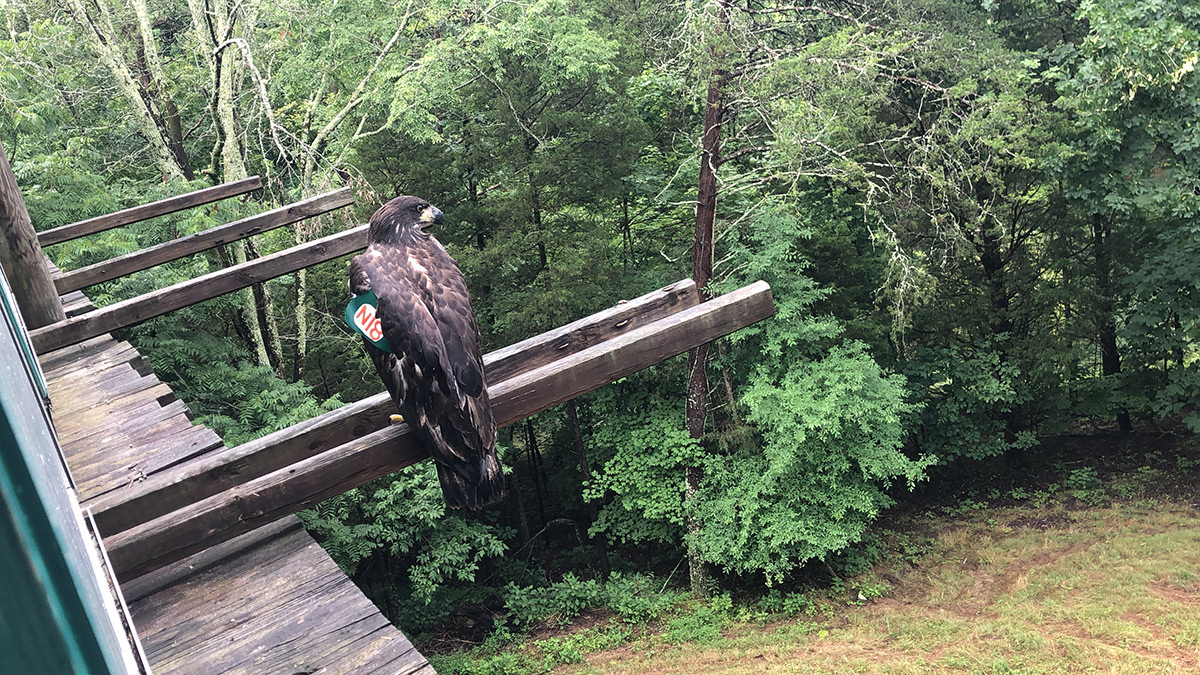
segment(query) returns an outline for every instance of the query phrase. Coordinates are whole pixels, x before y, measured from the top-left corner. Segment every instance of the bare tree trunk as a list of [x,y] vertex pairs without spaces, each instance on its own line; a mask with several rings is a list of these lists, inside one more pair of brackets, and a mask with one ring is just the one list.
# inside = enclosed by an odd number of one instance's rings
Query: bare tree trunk
[[[304,378],[308,339],[307,290],[307,268],[302,268],[295,274],[296,292],[295,306],[296,322],[295,351],[293,355],[292,380],[297,383]],[[301,230],[298,226],[295,230],[295,240],[298,246],[305,238],[300,234]]]
[[[188,4],[191,11],[199,49],[210,69],[213,92],[210,104],[218,134],[214,155],[220,161],[220,174],[226,182],[248,177],[249,172],[245,162],[245,150],[237,115],[236,98],[243,73],[238,50],[230,47],[237,31],[245,29],[244,23],[252,22],[257,3],[241,3],[231,8],[226,0],[189,0]],[[259,364],[268,366],[283,378],[281,348],[269,287],[263,282],[241,292],[243,318],[250,331],[253,351]],[[240,263],[258,256],[251,239],[231,244],[235,260]],[[239,10],[246,18],[242,21],[237,20]]]
[[[1112,293],[1112,275],[1113,259],[1111,247],[1111,235],[1109,221],[1100,214],[1093,214],[1093,265],[1099,299],[1097,330],[1101,353],[1101,376],[1107,378],[1118,375],[1121,371],[1120,355],[1118,350]],[[1128,432],[1132,430],[1130,416],[1126,410],[1120,409],[1116,415],[1119,431]]]
[[[727,76],[721,64],[722,54],[714,53],[714,68],[710,76],[701,144],[701,163],[699,177],[693,248],[693,277],[698,289],[704,293],[712,274],[714,229],[718,191],[716,172],[720,161],[721,129],[725,111],[724,92]],[[706,419],[708,382],[706,368],[710,344],[704,344],[689,353],[689,379],[686,404],[686,419],[689,435],[698,442],[703,437]],[[694,595],[702,597],[708,593],[709,573],[694,543],[688,543],[688,554],[690,586]],[[686,498],[690,503],[698,492],[702,476],[700,467],[691,466],[686,469]],[[718,37],[727,31],[729,21],[727,0],[718,0],[715,32]],[[699,523],[689,514],[686,524],[689,534],[694,536],[699,530]]]
[[[240,312],[243,324],[249,335],[250,341],[250,347],[254,354],[256,363],[260,365],[270,366],[272,361],[268,352],[267,343],[258,312],[258,304],[254,293],[251,287],[238,292],[241,302]],[[233,264],[242,264],[249,260],[245,241],[237,241],[229,245],[233,260]]]
[[51,278],[35,232],[4,149],[0,143],[0,263],[8,280],[27,328],[36,329],[66,319],[61,302]]
[[[572,400],[567,403],[568,417],[572,427],[574,441],[577,453],[581,474],[585,482],[590,481],[592,477],[587,459],[586,452],[578,419],[576,400]],[[611,572],[605,540],[603,535],[590,539],[598,559],[602,578],[607,580]],[[598,509],[595,503],[590,500],[587,504],[590,521],[589,525],[595,523],[598,519]]]
[[68,5],[72,15],[98,59],[110,72],[118,90],[130,106],[136,128],[147,143],[147,148],[166,181],[185,177],[185,172],[170,147],[168,127],[159,106],[160,102],[149,92],[140,87],[121,50],[118,32],[113,23],[112,12],[105,0],[98,0],[90,5],[94,10],[94,14],[89,13],[82,0],[69,0]]
[[146,0],[132,0],[131,4],[137,16],[141,43],[139,51],[143,90],[149,100],[160,102],[161,109],[160,118],[156,119],[161,129],[161,133],[176,163],[187,180],[195,180],[194,172],[183,146],[183,134],[178,109],[166,85],[166,79],[154,36]]

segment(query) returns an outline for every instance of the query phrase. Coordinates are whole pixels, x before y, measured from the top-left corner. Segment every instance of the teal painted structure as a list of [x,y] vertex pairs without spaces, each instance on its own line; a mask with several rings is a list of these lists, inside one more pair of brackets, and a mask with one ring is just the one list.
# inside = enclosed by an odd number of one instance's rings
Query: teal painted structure
[[89,550],[84,527],[46,406],[46,388],[7,283],[0,271],[0,411],[0,579],[5,587],[0,594],[0,673],[48,675],[73,674],[122,674],[136,672],[124,629],[118,625],[114,596],[102,584],[98,564]]

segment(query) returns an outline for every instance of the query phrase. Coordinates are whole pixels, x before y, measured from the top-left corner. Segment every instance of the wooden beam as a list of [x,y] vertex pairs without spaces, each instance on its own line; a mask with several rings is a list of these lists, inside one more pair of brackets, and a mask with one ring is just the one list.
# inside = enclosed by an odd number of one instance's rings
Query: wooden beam
[[[412,464],[428,456],[406,425],[393,425],[324,452],[105,539],[105,544],[119,579],[129,579],[154,570]],[[763,281],[675,314],[488,388],[498,425],[509,424],[762,319],[775,312],[769,288]]]
[[54,280],[58,293],[63,294],[126,275],[267,231],[352,204],[353,200],[350,188],[343,188],[336,191],[302,200],[298,202],[147,248],[65,273]]
[[36,351],[41,354],[83,341],[89,338],[143,322],[154,317],[306,267],[365,248],[368,225],[363,225],[304,244],[120,302],[32,331],[30,337]]
[[184,194],[66,225],[39,233],[38,237],[39,243],[43,248],[48,246],[132,223],[183,210],[252,191],[261,187],[261,180],[257,175],[248,178]]
[[[387,426],[395,407],[386,392],[371,397],[235,447],[211,453],[84,503],[91,509],[102,535],[109,536],[338,446]],[[694,281],[688,278],[572,323],[485,355],[485,377],[491,386],[617,336],[699,304],[700,300]]]
[[64,310],[54,290],[51,274],[47,268],[31,221],[3,146],[0,144],[0,267],[8,281],[21,316],[27,328],[38,328],[65,319]]

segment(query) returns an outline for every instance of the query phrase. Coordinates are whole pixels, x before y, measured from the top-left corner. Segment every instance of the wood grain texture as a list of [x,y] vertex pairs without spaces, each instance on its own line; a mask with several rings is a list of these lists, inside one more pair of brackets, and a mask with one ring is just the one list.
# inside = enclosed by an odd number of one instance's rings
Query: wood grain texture
[[54,279],[55,288],[62,294],[123,276],[268,231],[352,204],[353,198],[348,187],[336,191],[313,197],[285,206],[196,233],[68,272]]
[[[144,574],[414,463],[428,456],[404,424],[385,428],[247,482],[104,539],[118,577],[123,579]],[[489,387],[495,417],[499,426],[509,424],[772,315],[775,310],[768,285],[760,282],[672,315]]]
[[[194,673],[433,673],[428,664],[403,635],[388,623],[292,518],[286,518],[123,585],[122,590],[133,605],[134,620],[155,672]],[[140,355],[129,345],[103,335],[41,358],[54,404],[54,420],[60,444],[81,493],[118,489],[179,463],[181,457],[221,446],[213,431],[190,422],[186,408],[152,373]]]
[[381,673],[433,675],[433,670],[402,633],[397,632],[301,527],[290,528],[230,552],[199,569],[184,571],[178,580],[145,594],[131,604],[131,612],[154,672],[182,675],[293,673]]
[[[154,672],[204,674],[316,673],[433,673],[425,659],[373,606],[291,516],[122,585]],[[54,420],[59,442],[82,495],[120,489],[185,461],[191,454],[224,447],[210,429],[191,423],[185,406],[158,380],[135,349],[106,335],[45,355],[41,360],[54,405]]]
[[164,199],[108,214],[66,225],[39,233],[38,238],[39,244],[44,247],[125,225],[176,212],[249,192],[262,187],[261,180],[257,175],[248,178]]
[[25,325],[29,328],[37,328],[63,320],[65,316],[55,292],[51,273],[43,262],[44,258],[38,240],[4,148],[0,143],[0,267],[7,279]]
[[[396,408],[385,392],[241,445],[188,462],[166,472],[84,504],[93,510],[100,531],[109,536],[231,488],[383,428]],[[487,382],[497,383],[551,362],[698,304],[700,299],[692,280],[684,280],[484,356]]]
[[366,248],[367,225],[360,226],[294,247],[120,302],[32,331],[30,337],[36,351],[42,354],[121,328],[137,324],[160,315],[328,260]]
[[493,352],[485,360],[487,382],[497,382],[540,367],[564,356],[575,353],[623,333],[627,333],[641,326],[700,303],[701,299],[693,280],[686,279],[563,326]]

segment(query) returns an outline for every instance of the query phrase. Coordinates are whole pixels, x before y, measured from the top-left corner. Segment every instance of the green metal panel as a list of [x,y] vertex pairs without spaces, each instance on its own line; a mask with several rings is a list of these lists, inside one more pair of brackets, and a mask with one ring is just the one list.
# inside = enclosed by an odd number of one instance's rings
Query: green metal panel
[[[49,396],[44,377],[31,344],[27,339],[18,339],[22,359],[29,371],[33,376],[35,384],[43,401],[49,406]],[[5,318],[10,326],[15,327],[15,332],[23,338],[27,333],[22,316],[19,311],[9,285],[5,279],[0,285],[0,300]],[[0,277],[5,275],[0,269]]]
[[[112,598],[101,587],[93,557],[89,553],[78,510],[38,384],[36,361],[30,366],[27,336],[13,320],[14,314],[8,306],[0,315],[0,577],[5,588],[0,593],[0,672],[46,675],[128,673],[124,634],[110,609]],[[8,303],[7,282],[0,272],[0,302]]]

